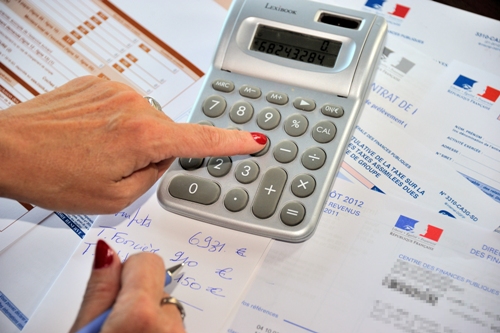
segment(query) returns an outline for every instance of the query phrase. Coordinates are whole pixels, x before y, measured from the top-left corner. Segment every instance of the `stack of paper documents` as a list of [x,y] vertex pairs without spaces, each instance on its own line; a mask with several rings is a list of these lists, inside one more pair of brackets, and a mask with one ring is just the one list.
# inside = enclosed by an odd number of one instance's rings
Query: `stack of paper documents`
[[[156,252],[168,263],[184,262],[187,267],[168,288],[183,302],[187,312],[186,327],[190,333],[219,332],[241,333],[268,332],[496,332],[500,331],[500,244],[498,215],[500,202],[500,75],[500,22],[429,1],[323,0],[330,3],[382,15],[389,24],[388,40],[360,121],[347,150],[343,166],[326,203],[319,227],[311,239],[301,244],[289,244],[212,226],[168,213],[158,205],[153,188],[123,212],[107,216],[76,216],[47,212],[7,200],[0,202],[0,268],[0,327],[2,332],[67,332],[76,316],[90,271],[96,240],[102,238],[115,248],[122,260],[139,251]],[[95,0],[65,2],[23,0],[1,3],[2,44],[0,50],[0,110],[32,98],[79,76],[91,74],[127,83],[142,94],[154,96],[173,120],[185,121],[210,63],[230,1],[150,2]]]

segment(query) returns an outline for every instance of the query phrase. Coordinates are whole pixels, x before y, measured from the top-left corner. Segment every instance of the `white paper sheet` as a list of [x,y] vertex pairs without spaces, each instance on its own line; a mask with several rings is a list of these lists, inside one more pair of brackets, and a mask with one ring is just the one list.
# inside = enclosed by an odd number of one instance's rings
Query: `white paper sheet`
[[455,221],[402,200],[388,200],[386,196],[370,191],[361,191],[346,181],[337,181],[316,232],[310,240],[302,244],[274,243],[251,288],[240,305],[237,316],[224,332],[237,333],[272,332],[303,333],[349,332],[494,332],[500,328],[500,241],[497,234],[460,221]]
[[76,317],[90,272],[97,239],[105,239],[115,250],[123,261],[130,255],[141,251],[156,253],[163,258],[167,267],[183,262],[185,266],[167,289],[180,300],[186,309],[187,315],[185,320],[186,328],[189,332],[206,332],[207,327],[218,327],[236,304],[267,251],[270,239],[246,234],[181,217],[168,212],[161,208],[153,191],[149,191],[143,198],[146,202],[142,205],[138,202],[126,210],[115,215],[100,216],[80,245],[35,314],[30,319],[23,332],[67,332]]
[[370,87],[367,99],[368,101],[363,109],[363,113],[374,112],[381,114],[390,128],[394,125],[400,128],[406,128],[412,121],[421,108],[421,105],[433,83],[446,68],[408,44],[400,42],[392,38],[387,40],[376,75],[373,82]]
[[34,312],[47,292],[50,288],[82,239],[75,233],[56,215],[52,214],[38,225],[0,253],[0,310],[2,314],[0,318],[0,332],[5,333],[16,333],[20,332]]
[[413,122],[409,125],[404,130],[417,139],[434,154],[440,156],[454,168],[500,204],[500,76],[486,72],[460,62],[452,62],[443,74],[437,78],[422,104],[420,111],[413,117]]
[[0,253],[11,244],[21,237],[23,235],[34,227],[52,213],[51,211],[29,205],[23,205],[17,201],[3,198],[0,198]]

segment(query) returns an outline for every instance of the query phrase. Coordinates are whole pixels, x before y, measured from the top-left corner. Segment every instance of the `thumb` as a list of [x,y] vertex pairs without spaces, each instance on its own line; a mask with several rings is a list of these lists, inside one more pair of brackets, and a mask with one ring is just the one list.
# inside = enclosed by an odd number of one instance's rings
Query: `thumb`
[[86,288],[81,307],[74,324],[70,332],[76,332],[108,309],[112,306],[118,294],[120,287],[120,281],[122,266],[118,256],[104,240],[98,240],[96,248],[92,272]]
[[250,154],[258,152],[264,148],[268,140],[267,136],[261,133],[236,130],[229,130],[205,125],[185,123],[176,123],[170,122],[168,131],[169,135],[167,136],[169,141],[164,147],[169,151],[164,156],[179,157],[192,157],[194,158],[212,156],[228,156]]

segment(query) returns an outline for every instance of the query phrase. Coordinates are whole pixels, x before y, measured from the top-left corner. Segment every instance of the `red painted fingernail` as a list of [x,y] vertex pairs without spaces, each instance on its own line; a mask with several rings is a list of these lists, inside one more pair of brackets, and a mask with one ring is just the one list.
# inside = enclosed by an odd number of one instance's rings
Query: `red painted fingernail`
[[255,132],[251,132],[251,134],[254,140],[261,145],[265,145],[266,144],[268,139],[267,136],[261,133]]
[[94,269],[98,269],[107,267],[111,265],[113,261],[114,255],[113,257],[114,252],[108,244],[102,240],[98,240],[96,247],[94,262]]

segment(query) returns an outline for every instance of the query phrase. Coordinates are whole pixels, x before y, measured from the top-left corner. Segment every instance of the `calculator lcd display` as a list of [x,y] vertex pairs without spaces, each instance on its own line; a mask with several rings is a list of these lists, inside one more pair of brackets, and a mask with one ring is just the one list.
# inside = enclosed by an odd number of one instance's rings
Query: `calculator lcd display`
[[259,25],[257,29],[253,40],[250,49],[256,51],[294,60],[332,68],[334,67],[342,43],[337,41],[322,38],[263,25]]

